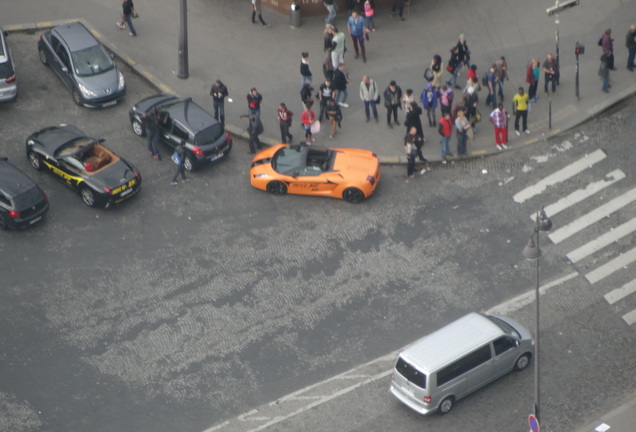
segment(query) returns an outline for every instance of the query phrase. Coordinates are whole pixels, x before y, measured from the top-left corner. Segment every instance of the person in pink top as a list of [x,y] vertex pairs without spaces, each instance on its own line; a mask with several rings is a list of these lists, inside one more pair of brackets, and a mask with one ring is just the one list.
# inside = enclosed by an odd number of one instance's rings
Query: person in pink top
[[306,139],[306,145],[310,146],[315,139],[312,138],[311,126],[315,121],[315,114],[311,108],[312,103],[307,103],[301,117],[301,123],[302,123],[306,133],[305,137]]
[[[367,29],[370,31],[376,31],[374,20],[374,0],[366,0],[364,3],[364,12],[366,19]],[[368,41],[369,38],[369,34],[370,33],[366,32],[366,37]]]

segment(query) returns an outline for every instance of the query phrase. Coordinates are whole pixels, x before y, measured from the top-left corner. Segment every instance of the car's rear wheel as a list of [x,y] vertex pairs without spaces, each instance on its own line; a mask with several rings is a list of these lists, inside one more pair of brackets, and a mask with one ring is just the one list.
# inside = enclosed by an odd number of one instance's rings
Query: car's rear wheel
[[83,201],[86,205],[90,207],[94,207],[96,203],[94,193],[89,188],[85,187],[83,187],[80,192],[81,197]]
[[272,181],[267,184],[267,192],[272,193],[270,194],[281,196],[281,195],[285,195],[287,192],[287,187],[283,182],[277,181]]
[[40,49],[39,52],[39,58],[42,64],[48,66],[48,63],[45,51],[42,49]]
[[75,103],[80,106],[82,105],[81,95],[77,89],[73,89],[72,92],[72,96],[74,103]]
[[515,363],[514,368],[515,371],[519,371],[523,370],[528,366],[530,358],[530,355],[526,353],[521,356],[517,359]]
[[348,202],[351,203],[359,203],[363,201],[364,199],[364,193],[360,190],[356,188],[347,188],[343,193],[343,199]]
[[41,161],[39,157],[36,153],[32,151],[28,151],[28,156],[27,154],[30,163],[33,168],[38,171],[42,169],[42,165]]
[[0,231],[3,230],[4,230],[8,227],[7,226],[4,216],[0,214]]
[[140,120],[136,119],[134,119],[131,124],[133,132],[137,135],[140,136],[145,136],[146,132],[144,127]]
[[441,402],[438,408],[439,415],[443,415],[447,414],[451,410],[454,405],[454,397],[447,397]]
[[184,162],[184,167],[187,171],[191,171],[193,170],[195,166],[193,158],[193,156],[186,154]]

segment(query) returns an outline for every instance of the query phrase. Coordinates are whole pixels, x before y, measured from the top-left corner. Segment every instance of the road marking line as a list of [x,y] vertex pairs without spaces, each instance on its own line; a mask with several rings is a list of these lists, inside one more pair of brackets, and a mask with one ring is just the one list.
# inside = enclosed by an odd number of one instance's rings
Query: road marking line
[[584,229],[604,218],[609,216],[614,212],[631,203],[636,200],[636,188],[634,188],[583,216],[560,229],[548,235],[552,242],[557,244]]
[[636,292],[636,280],[632,280],[620,288],[618,288],[608,293],[604,296],[607,302],[611,305],[633,293]]
[[606,158],[608,156],[601,150],[599,149],[594,152],[550,175],[535,184],[524,189],[513,196],[513,200],[518,203],[522,203],[531,198],[543,192],[547,187],[564,181],[576,175],[600,161]]
[[[520,309],[525,306],[531,304],[535,301],[535,290],[531,290],[500,304],[485,312],[487,314],[506,315]],[[542,295],[550,289],[580,275],[576,271],[567,275],[544,285],[539,288],[540,295]]]
[[575,263],[588,256],[598,251],[616,241],[636,231],[636,217],[600,236],[596,239],[574,250],[566,255],[571,262]]
[[[544,209],[546,213],[550,218],[575,204],[580,202],[609,186],[626,177],[625,174],[619,169],[610,172],[605,176],[611,180],[602,180],[588,184],[585,189],[580,189],[573,192],[567,196],[554,203],[547,206]],[[531,220],[536,221],[536,212],[530,215]]]
[[[242,432],[257,432],[279,423],[366,385],[389,376],[393,371],[393,365],[400,351],[394,351],[350,370],[299,390],[241,415],[235,418],[209,428],[202,432],[215,432],[226,428],[232,431],[240,430]],[[535,290],[528,292],[494,307],[486,313],[493,313],[512,312],[529,304],[534,300]],[[326,384],[343,381],[353,377],[360,379],[360,381],[327,395],[314,397],[301,395]],[[575,272],[548,283],[540,288],[540,293],[545,293],[548,289],[561,284],[575,277],[579,274]],[[317,399],[293,411],[286,411],[285,402],[296,402],[300,400]],[[247,421],[264,421],[259,425],[253,425],[253,429],[245,430]],[[375,374],[369,374],[359,373],[367,368],[373,368],[381,371]],[[289,404],[287,409],[296,408],[297,404]],[[248,417],[258,413],[262,415],[258,417]],[[269,417],[262,414],[271,414]]]
[[622,317],[625,322],[629,325],[631,325],[635,323],[636,321],[636,310],[634,310],[630,312]]
[[593,284],[603,279],[618,270],[625,267],[636,260],[636,248],[634,248],[629,251],[608,262],[585,275],[585,277],[589,282]]

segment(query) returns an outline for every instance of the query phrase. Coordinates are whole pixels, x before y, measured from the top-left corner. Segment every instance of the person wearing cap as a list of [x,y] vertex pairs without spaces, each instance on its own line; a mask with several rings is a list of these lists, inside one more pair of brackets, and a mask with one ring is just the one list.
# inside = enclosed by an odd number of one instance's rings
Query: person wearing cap
[[391,118],[393,115],[394,123],[399,126],[400,124],[398,120],[397,110],[400,105],[400,102],[402,98],[402,92],[401,88],[397,85],[396,81],[392,80],[389,85],[385,90],[383,95],[384,97],[384,104],[387,109],[387,123],[390,128],[394,128],[391,122]]
[[280,129],[281,135],[281,143],[293,143],[293,135],[289,131],[292,121],[293,112],[288,109],[285,104],[281,102],[279,105],[277,115],[279,122]]
[[629,52],[627,62],[627,70],[633,71],[635,66],[634,62],[636,55],[636,24],[631,24],[626,36],[626,46]]

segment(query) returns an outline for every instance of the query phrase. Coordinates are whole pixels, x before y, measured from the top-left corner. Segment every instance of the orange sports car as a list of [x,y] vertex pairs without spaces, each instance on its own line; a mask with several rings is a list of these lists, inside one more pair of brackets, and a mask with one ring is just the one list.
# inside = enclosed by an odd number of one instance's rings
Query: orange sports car
[[254,158],[251,166],[250,177],[252,186],[258,189],[265,190],[275,195],[283,195],[287,193],[306,195],[324,196],[343,199],[351,203],[359,203],[374,193],[380,177],[380,165],[376,154],[368,150],[337,148],[317,148],[301,145],[278,144],[258,153]]

